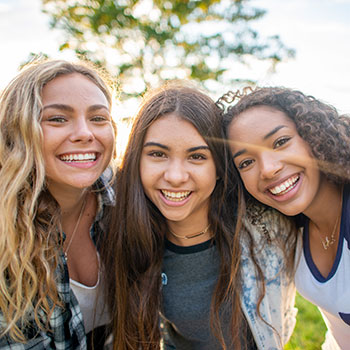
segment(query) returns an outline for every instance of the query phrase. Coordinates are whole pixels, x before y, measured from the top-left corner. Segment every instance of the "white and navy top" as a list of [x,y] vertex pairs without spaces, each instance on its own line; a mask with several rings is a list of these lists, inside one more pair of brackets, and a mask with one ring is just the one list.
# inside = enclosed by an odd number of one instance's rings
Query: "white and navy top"
[[328,276],[324,277],[320,272],[314,263],[311,255],[309,241],[309,221],[305,217],[303,238],[299,242],[297,256],[300,256],[296,270],[295,281],[297,289],[301,295],[319,307],[329,331],[338,345],[343,350],[350,350],[350,186],[345,186],[343,194],[343,201],[340,231],[336,257],[332,268]]

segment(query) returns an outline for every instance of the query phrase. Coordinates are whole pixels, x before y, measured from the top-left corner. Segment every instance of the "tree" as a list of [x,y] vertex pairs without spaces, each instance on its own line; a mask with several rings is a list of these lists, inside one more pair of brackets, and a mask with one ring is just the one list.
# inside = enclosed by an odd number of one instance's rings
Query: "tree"
[[105,65],[112,73],[117,75],[126,94],[135,95],[142,93],[149,86],[158,85],[160,81],[177,78],[189,78],[199,80],[205,84],[210,81],[231,84],[237,79],[227,77],[233,62],[245,63],[248,57],[252,56],[260,60],[268,60],[272,67],[285,58],[294,56],[294,51],[285,47],[277,35],[261,39],[257,31],[249,26],[252,21],[260,19],[265,14],[264,10],[251,7],[248,0],[107,0],[43,0],[43,12],[51,16],[51,27],[63,29],[66,40],[60,45],[60,50],[71,49],[93,61]]

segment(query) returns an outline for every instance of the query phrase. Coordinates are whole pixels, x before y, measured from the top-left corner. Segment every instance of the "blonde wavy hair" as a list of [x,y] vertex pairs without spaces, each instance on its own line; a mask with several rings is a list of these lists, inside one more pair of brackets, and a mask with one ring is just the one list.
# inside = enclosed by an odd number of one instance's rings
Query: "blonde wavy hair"
[[107,83],[89,64],[82,62],[77,64],[59,60],[41,61],[30,64],[13,80],[1,94],[0,105],[0,192],[2,196],[0,203],[0,299],[1,320],[0,337],[6,334],[15,340],[22,342],[26,341],[24,329],[34,320],[39,329],[47,331],[50,317],[56,307],[63,307],[55,281],[55,271],[59,264],[58,245],[62,244],[59,219],[60,215],[58,204],[45,188],[45,168],[42,151],[43,138],[41,126],[42,104],[41,96],[43,87],[56,77],[76,73],[82,74],[99,87],[106,97],[110,107],[112,99]]

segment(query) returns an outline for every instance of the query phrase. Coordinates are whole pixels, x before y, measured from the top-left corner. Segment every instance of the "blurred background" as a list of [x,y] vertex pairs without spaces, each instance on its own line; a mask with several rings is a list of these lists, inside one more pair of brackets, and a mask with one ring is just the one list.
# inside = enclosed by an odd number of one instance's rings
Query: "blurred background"
[[137,105],[131,97],[144,92],[145,88],[159,85],[163,79],[180,78],[198,79],[215,99],[228,90],[250,83],[260,85],[280,85],[295,88],[331,104],[343,112],[350,112],[349,88],[350,84],[350,0],[244,0],[240,1],[228,0],[189,1],[129,0],[0,0],[0,43],[1,47],[0,70],[0,89],[4,87],[16,73],[19,66],[30,59],[31,54],[43,53],[53,58],[74,58],[77,51],[108,66],[109,71],[120,78],[121,98],[125,101],[118,113],[123,119],[133,113]]
[[[113,111],[119,120],[118,149],[122,151],[128,135],[129,126],[124,122],[136,112],[142,94],[149,88],[156,87],[168,79],[192,79],[205,88],[215,100],[224,93],[248,85],[268,86],[277,85],[297,89],[333,105],[342,113],[350,113],[350,0],[170,0],[0,0],[0,91],[17,73],[19,68],[38,54],[52,58],[62,58],[72,60],[79,56],[83,56],[105,67],[117,82],[119,91],[119,102]],[[287,349],[319,350],[324,337],[325,327],[316,308],[298,296],[297,303],[299,310],[297,327]]]

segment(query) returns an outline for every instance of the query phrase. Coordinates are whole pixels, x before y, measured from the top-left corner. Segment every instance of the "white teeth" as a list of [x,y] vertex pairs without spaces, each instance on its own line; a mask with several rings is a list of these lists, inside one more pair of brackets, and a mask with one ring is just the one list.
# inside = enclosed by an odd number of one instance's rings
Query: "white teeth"
[[177,202],[181,201],[185,199],[190,195],[191,191],[173,192],[172,192],[165,190],[161,190],[161,191],[165,198],[171,201]]
[[92,161],[96,160],[96,154],[94,153],[87,153],[83,154],[67,154],[60,156],[60,160],[67,162],[77,161],[81,162],[85,162]]
[[290,178],[281,184],[279,185],[269,189],[270,192],[275,195],[279,195],[284,194],[288,192],[295,187],[296,184],[299,179],[299,177],[298,175],[294,175],[294,176]]

